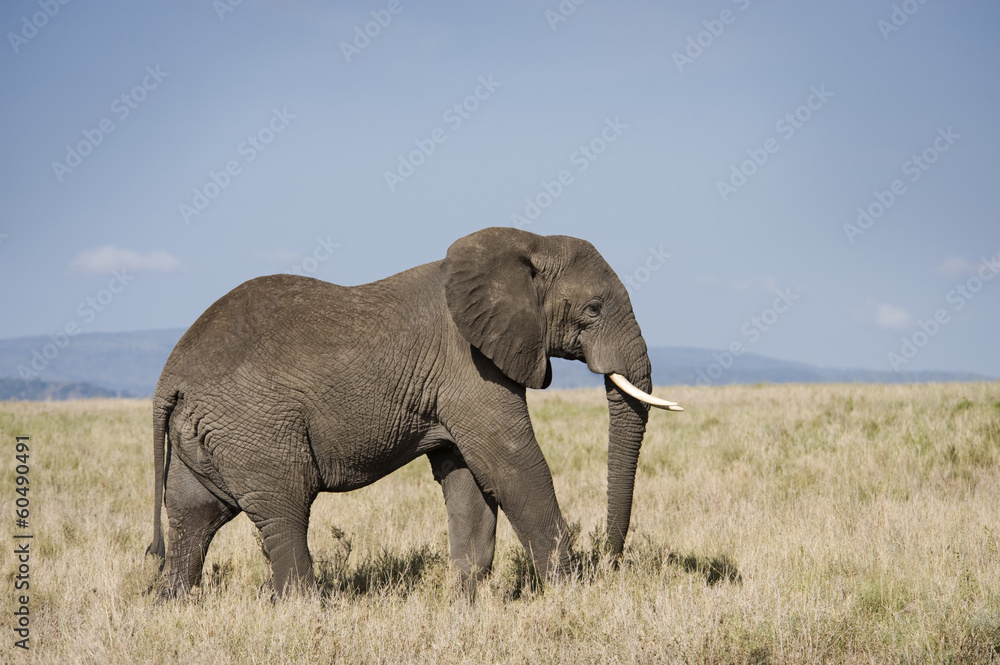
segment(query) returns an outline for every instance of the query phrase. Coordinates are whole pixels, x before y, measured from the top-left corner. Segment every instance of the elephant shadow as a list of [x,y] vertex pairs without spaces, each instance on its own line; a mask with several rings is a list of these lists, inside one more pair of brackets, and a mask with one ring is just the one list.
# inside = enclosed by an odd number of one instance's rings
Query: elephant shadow
[[738,584],[742,584],[742,576],[735,563],[725,554],[700,557],[694,554],[682,555],[671,551],[666,557],[665,564],[677,566],[686,572],[699,574],[704,577],[707,585],[713,586],[721,582],[728,582]]
[[398,552],[383,549],[376,555],[353,566],[343,565],[336,561],[326,560],[319,561],[316,570],[319,589],[322,595],[346,594],[352,597],[387,593],[405,596],[412,592],[432,567],[445,565],[444,555],[427,546]]
[[669,566],[678,568],[689,574],[696,574],[702,576],[709,587],[723,582],[742,584],[742,575],[736,563],[725,552],[713,555],[683,554],[656,542],[646,534],[637,533],[625,552],[624,558],[626,565],[655,570],[662,570]]
[[[374,555],[353,565],[349,563],[352,550],[351,540],[335,526],[332,532],[337,545],[326,557],[317,561],[317,581],[322,595],[346,594],[351,597],[388,593],[406,596],[435,568],[442,569],[448,566],[445,555],[428,545],[395,552],[383,549]],[[742,576],[736,563],[725,553],[710,555],[682,554],[657,545],[645,536],[641,536],[624,551],[623,562],[625,566],[657,570],[673,565],[689,574],[701,575],[709,587],[724,582],[742,585]],[[580,582],[591,583],[608,574],[619,566],[607,553],[605,532],[599,528],[589,535],[587,544],[580,542],[580,524],[573,522],[570,526],[570,540],[574,546],[574,568]],[[496,580],[506,590],[505,594],[511,601],[541,591],[543,585],[532,560],[524,551],[514,548],[507,557],[507,564]]]
[[397,551],[393,551],[383,548],[375,554],[356,563],[351,563],[352,544],[350,538],[341,530],[335,527],[331,531],[337,545],[314,563],[318,587],[322,596],[327,597],[334,595],[345,594],[350,597],[375,595],[387,593],[405,596],[412,592],[433,568],[445,568],[446,560],[444,555],[429,545]]
[[[575,573],[581,583],[590,584],[611,574],[620,567],[649,571],[658,571],[670,566],[676,567],[689,574],[701,575],[709,587],[724,582],[742,585],[742,576],[736,563],[725,553],[711,555],[681,554],[659,544],[645,534],[636,534],[636,538],[625,547],[621,561],[609,556],[607,545],[607,535],[601,526],[596,528],[583,543],[580,537],[581,531],[579,522],[570,523],[569,539],[573,550],[573,561]],[[511,553],[504,575],[509,597],[515,601],[526,594],[537,593],[543,585],[530,557],[519,549]]]

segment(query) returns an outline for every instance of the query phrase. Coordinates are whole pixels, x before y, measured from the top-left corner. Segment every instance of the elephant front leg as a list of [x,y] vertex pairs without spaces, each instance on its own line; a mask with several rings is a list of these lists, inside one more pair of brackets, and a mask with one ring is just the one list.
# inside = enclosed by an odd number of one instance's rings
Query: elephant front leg
[[435,480],[441,485],[448,514],[448,526],[451,558],[460,571],[463,587],[470,597],[474,597],[477,583],[490,573],[495,553],[495,539],[497,520],[497,501],[483,493],[461,455],[453,445],[428,454]]
[[522,419],[513,425],[500,419],[495,425],[465,430],[464,422],[452,427],[461,453],[481,492],[496,499],[519,539],[531,557],[537,571],[551,581],[568,575],[572,568],[568,529],[556,499],[551,473],[535,438],[525,408]]
[[551,472],[536,441],[532,438],[529,444],[516,453],[505,463],[501,462],[499,469],[484,474],[495,484],[495,492],[500,505],[519,539],[531,557],[536,570],[548,580],[553,581],[566,577],[572,570],[572,559],[569,541],[569,530],[561,512],[555,495]]

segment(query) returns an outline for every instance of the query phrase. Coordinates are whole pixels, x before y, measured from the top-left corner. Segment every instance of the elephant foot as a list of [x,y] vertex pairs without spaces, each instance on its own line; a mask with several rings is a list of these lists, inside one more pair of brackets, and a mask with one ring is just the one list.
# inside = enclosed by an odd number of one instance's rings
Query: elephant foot
[[200,586],[188,587],[182,584],[172,584],[160,577],[148,590],[155,597],[155,602],[160,603],[176,601],[181,601],[198,600],[202,594],[202,590]]
[[470,571],[459,569],[458,574],[457,594],[459,598],[467,601],[473,605],[475,603],[478,589],[481,583],[485,583],[486,578],[490,575],[490,569],[474,569]]

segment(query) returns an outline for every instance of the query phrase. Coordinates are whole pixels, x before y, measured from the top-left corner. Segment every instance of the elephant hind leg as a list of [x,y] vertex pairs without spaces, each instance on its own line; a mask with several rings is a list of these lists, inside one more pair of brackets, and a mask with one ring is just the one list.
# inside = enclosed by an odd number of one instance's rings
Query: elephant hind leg
[[497,501],[483,493],[461,455],[453,446],[428,453],[435,479],[441,484],[446,504],[451,558],[460,571],[463,587],[470,596],[474,597],[477,583],[490,573],[495,553],[495,538],[497,522]]
[[241,500],[243,509],[261,532],[263,543],[271,562],[273,586],[276,592],[283,596],[298,590],[314,589],[316,584],[311,556],[308,549],[307,537],[311,500],[292,500],[286,496],[279,497],[270,493],[250,493]]
[[169,533],[166,563],[168,574],[164,595],[181,595],[200,584],[206,552],[214,536],[221,527],[235,517],[239,511],[237,507],[222,501],[206,488],[186,465],[172,452],[166,477],[164,502],[168,513]]

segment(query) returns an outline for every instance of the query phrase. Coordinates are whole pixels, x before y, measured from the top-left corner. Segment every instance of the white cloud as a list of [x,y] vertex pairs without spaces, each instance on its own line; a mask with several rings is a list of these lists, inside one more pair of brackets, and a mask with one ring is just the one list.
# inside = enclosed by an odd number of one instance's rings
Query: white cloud
[[938,271],[941,274],[950,277],[973,274],[975,271],[976,267],[970,264],[960,257],[949,257],[939,266]]
[[911,316],[905,309],[884,303],[879,303],[876,308],[875,320],[879,327],[894,330],[899,330],[904,329],[909,326],[912,320]]
[[286,267],[299,261],[301,257],[298,253],[291,250],[281,249],[275,249],[267,252],[254,252],[255,258],[269,264],[279,266]]
[[81,251],[70,263],[69,267],[71,271],[87,274],[108,274],[116,270],[124,270],[135,273],[152,272],[175,272],[181,269],[181,264],[178,259],[164,251],[153,251],[144,255],[134,251],[117,247],[112,244],[98,249]]

